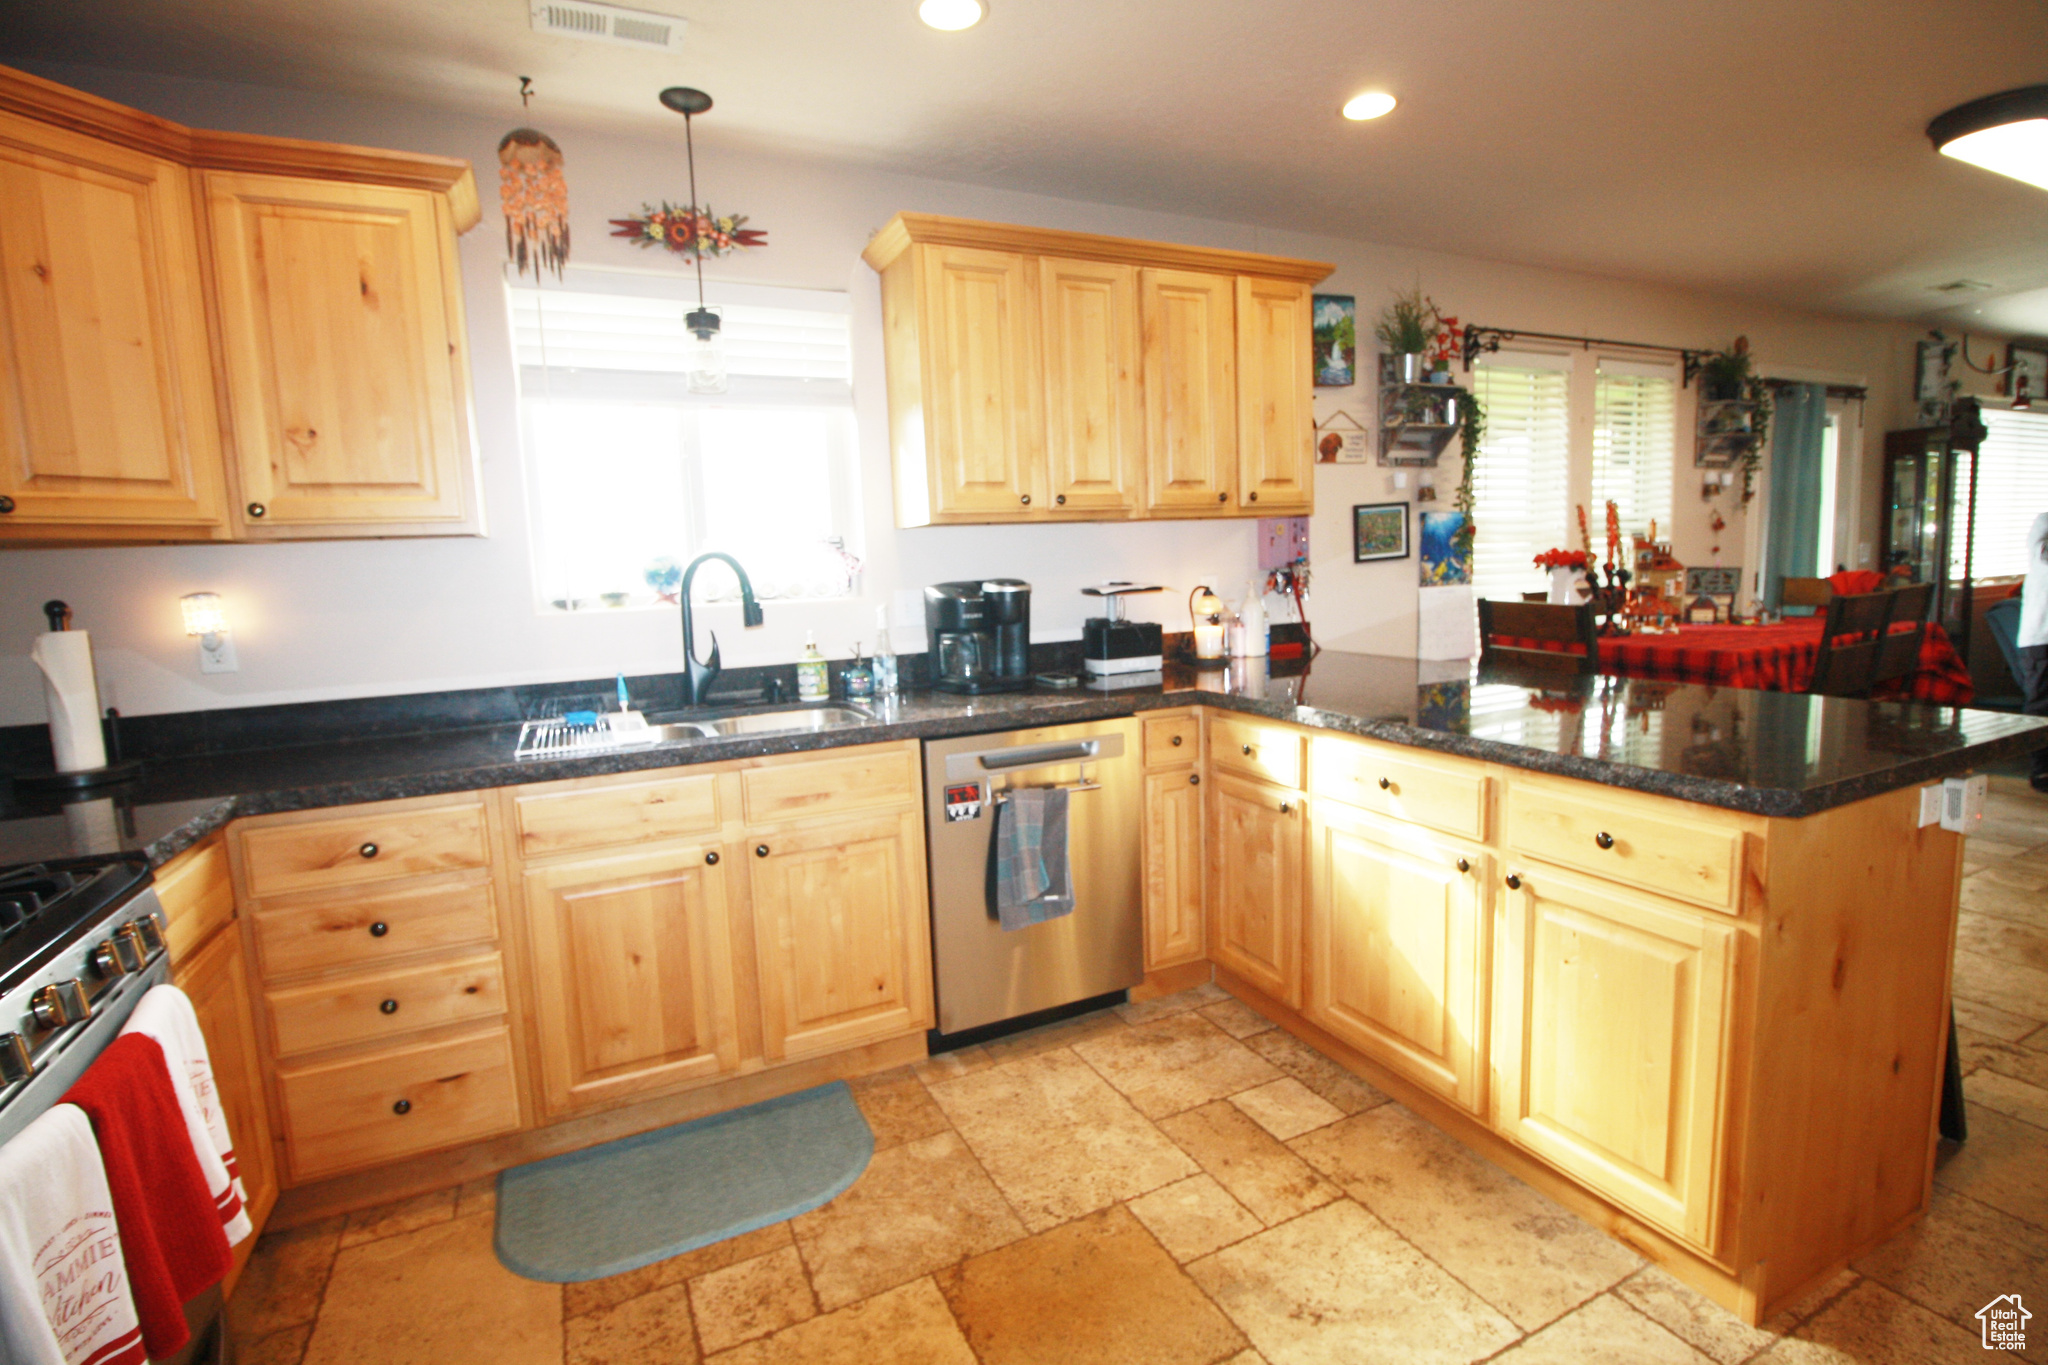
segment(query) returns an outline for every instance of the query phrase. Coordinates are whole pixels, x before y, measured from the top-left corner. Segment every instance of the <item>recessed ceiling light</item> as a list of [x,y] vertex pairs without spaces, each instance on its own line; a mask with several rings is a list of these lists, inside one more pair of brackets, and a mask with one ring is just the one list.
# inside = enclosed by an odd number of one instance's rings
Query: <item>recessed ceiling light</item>
[[[1355,121],[1363,121],[1379,118],[1392,110],[1397,102],[1394,97],[1383,92],[1374,91],[1362,93],[1352,98],[1342,108],[1342,113],[1345,118]],[[928,4],[936,0],[927,0]]]
[[2048,84],[2008,91],[1964,104],[1935,118],[1926,130],[1937,151],[2048,190]]
[[985,17],[986,8],[981,0],[920,0],[919,16],[926,25],[942,31],[958,31],[972,27]]

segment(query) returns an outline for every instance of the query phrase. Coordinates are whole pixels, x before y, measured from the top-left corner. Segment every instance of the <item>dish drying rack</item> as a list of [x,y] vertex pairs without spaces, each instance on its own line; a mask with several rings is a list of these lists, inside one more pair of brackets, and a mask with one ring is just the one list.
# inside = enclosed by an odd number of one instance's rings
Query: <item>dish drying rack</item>
[[523,721],[515,754],[515,760],[565,757],[646,746],[658,742],[659,732],[648,726],[643,718],[632,712],[635,723],[614,727],[622,713],[596,712],[594,722],[573,722],[563,715]]

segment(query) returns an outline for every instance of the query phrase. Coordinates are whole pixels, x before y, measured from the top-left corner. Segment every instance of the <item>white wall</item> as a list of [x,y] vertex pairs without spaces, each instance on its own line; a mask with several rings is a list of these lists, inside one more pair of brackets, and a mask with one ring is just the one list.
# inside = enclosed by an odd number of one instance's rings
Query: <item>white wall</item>
[[[0,725],[43,720],[41,690],[27,654],[45,598],[65,598],[95,638],[105,703],[136,714],[677,669],[679,628],[673,612],[540,613],[533,605],[495,181],[495,144],[507,127],[427,109],[83,68],[39,67],[40,73],[190,124],[468,157],[478,168],[486,218],[461,244],[490,536],[474,538],[0,552]],[[735,281],[850,290],[854,298],[855,390],[866,492],[863,600],[768,606],[765,628],[742,633],[735,608],[706,609],[730,666],[794,659],[808,628],[835,657],[873,636],[874,607],[931,581],[997,573],[1033,581],[1035,636],[1073,639],[1091,604],[1078,587],[1112,576],[1165,582],[1171,594],[1133,601],[1133,614],[1185,629],[1184,594],[1203,578],[1235,598],[1256,567],[1253,522],[895,529],[890,522],[878,287],[857,252],[899,208],[1327,259],[1338,268],[1319,290],[1357,295],[1362,333],[1390,288],[1417,280],[1448,311],[1483,324],[1704,347],[1747,333],[1766,373],[1787,367],[1872,385],[1865,446],[1901,421],[1913,333],[1902,326],[1828,319],[1737,301],[1418,251],[721,150],[714,113],[700,125],[700,184],[708,201],[769,231],[769,247],[706,266],[708,275]],[[1319,466],[1311,546],[1315,572],[1311,613],[1320,639],[1333,647],[1393,654],[1413,652],[1416,562],[1350,563],[1350,506],[1396,498],[1375,466]],[[683,199],[681,139],[633,139],[564,125],[537,105],[531,118],[565,149],[577,263],[681,270],[680,263],[608,237],[607,219],[658,198]],[[178,620],[177,597],[203,588],[224,595],[233,621],[241,672],[203,676]],[[1689,470],[1680,470],[1678,554],[1704,559],[1704,515]],[[1366,419],[1370,391],[1318,391],[1319,414],[1339,405]],[[1863,525],[1876,501],[1875,454],[1866,459]],[[1457,479],[1452,459],[1436,479],[1443,507]],[[898,648],[915,649],[920,630],[904,629]],[[1742,545],[1739,516],[1722,544]]]

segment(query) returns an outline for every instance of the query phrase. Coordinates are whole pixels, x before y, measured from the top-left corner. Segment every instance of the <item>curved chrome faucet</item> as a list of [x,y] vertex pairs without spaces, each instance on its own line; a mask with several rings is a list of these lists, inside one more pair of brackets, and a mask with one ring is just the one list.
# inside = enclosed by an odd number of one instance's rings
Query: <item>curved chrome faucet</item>
[[686,705],[697,705],[703,702],[721,669],[720,653],[715,631],[710,632],[712,645],[708,660],[700,662],[695,654],[691,591],[695,573],[707,560],[722,560],[730,566],[738,577],[742,595],[743,625],[747,628],[759,627],[763,622],[763,613],[755,598],[749,577],[735,558],[723,552],[711,552],[699,556],[692,561],[682,576],[679,593],[685,660],[684,701]]

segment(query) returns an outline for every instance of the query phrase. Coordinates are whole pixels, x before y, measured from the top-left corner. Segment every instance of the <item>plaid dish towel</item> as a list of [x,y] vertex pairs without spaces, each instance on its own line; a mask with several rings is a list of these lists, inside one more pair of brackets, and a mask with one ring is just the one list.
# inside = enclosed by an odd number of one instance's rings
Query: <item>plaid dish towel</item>
[[1063,788],[1012,788],[997,809],[996,846],[997,856],[996,883],[998,920],[1005,931],[1017,931],[1073,912],[1074,904],[1068,849],[1069,793]]

